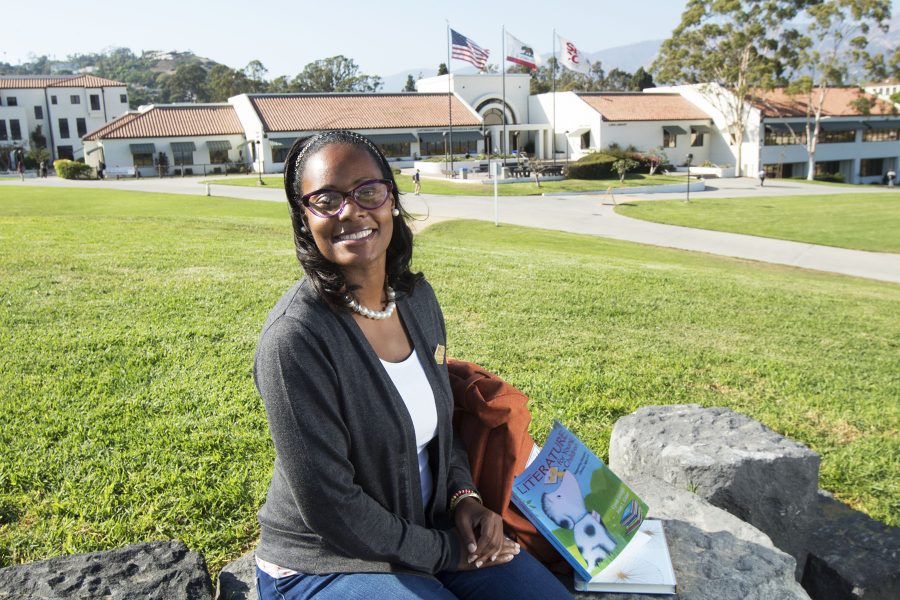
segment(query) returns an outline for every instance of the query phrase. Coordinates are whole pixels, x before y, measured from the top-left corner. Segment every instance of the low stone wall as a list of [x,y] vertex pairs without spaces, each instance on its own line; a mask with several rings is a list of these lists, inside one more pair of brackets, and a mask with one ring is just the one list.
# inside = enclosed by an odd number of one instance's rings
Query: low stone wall
[[0,569],[0,599],[19,600],[60,600],[83,599],[136,600],[158,599],[173,600],[213,600],[213,590],[203,555],[191,551],[180,541],[137,544],[109,551],[66,556]]
[[[643,408],[615,423],[610,443],[610,466],[649,504],[651,517],[662,519],[678,583],[678,598],[685,600],[884,600],[900,598],[900,529],[889,527],[852,510],[816,489],[819,458],[807,448],[775,433],[743,415],[721,408],[707,409],[694,405]],[[181,541],[138,544],[110,551],[63,557],[0,569],[0,598],[56,600],[76,598],[211,600],[214,596],[203,556],[189,551]],[[220,572],[215,598],[225,600],[257,600],[252,550]],[[623,600],[650,600],[658,596],[615,595]],[[573,591],[573,598],[585,600],[601,596]]]

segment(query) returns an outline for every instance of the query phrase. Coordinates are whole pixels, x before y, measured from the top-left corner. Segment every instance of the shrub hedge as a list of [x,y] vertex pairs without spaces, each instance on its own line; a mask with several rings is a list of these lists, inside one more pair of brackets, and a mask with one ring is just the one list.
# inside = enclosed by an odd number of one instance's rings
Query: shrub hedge
[[85,163],[64,159],[54,161],[54,168],[58,176],[67,179],[83,179],[92,178],[94,169]]
[[598,152],[596,153],[591,153],[570,164],[568,168],[568,177],[575,179],[585,179],[589,180],[606,179],[611,178],[613,171],[613,165],[618,157],[607,154]]

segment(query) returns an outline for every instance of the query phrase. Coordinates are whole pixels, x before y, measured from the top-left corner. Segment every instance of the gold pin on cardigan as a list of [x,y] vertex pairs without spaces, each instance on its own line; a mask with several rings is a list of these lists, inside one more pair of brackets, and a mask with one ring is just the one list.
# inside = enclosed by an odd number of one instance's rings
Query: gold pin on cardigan
[[435,360],[437,364],[444,364],[445,360],[445,355],[446,353],[444,345],[438,344],[435,349],[434,356]]

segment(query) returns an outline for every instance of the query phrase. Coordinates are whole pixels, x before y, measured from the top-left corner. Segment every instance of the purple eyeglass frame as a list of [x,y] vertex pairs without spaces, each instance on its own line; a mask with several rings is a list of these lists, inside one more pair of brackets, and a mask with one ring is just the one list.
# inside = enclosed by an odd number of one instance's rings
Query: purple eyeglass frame
[[[318,217],[327,219],[338,217],[343,211],[347,205],[348,199],[353,201],[356,206],[363,210],[376,210],[385,204],[391,193],[396,194],[396,189],[391,180],[377,178],[364,181],[359,184],[349,191],[344,192],[330,188],[323,188],[301,196],[300,200],[302,204]],[[389,189],[381,203],[373,207],[365,207],[360,205],[355,196],[355,192],[361,188],[372,183],[382,183],[387,185]],[[342,201],[339,207],[335,213],[330,215],[324,215],[317,211],[309,201],[311,197],[326,192],[334,192],[342,195]]]

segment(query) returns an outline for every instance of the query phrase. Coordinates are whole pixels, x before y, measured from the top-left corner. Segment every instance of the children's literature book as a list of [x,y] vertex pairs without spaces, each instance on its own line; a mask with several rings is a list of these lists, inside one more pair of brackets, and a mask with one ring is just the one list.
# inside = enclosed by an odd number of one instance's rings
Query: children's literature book
[[605,569],[622,551],[638,531],[647,513],[647,505],[571,432],[559,422],[555,422],[552,430],[539,454],[513,482],[512,501],[574,568],[577,578],[588,581]]
[[676,581],[661,521],[646,518],[642,523],[637,533],[616,558],[588,581],[575,576],[574,586],[577,591],[616,592],[639,594],[676,594]]

